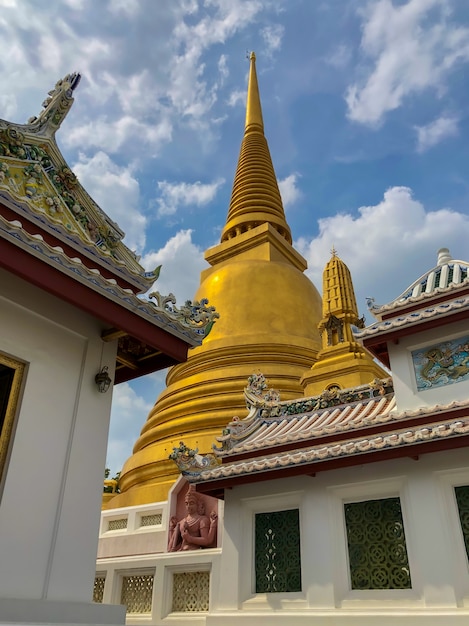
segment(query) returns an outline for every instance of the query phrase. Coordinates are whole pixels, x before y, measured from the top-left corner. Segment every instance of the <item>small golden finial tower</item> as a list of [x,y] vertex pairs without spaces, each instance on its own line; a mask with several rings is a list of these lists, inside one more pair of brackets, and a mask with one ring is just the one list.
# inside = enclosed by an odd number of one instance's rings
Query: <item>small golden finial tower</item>
[[338,256],[334,245],[331,250],[331,259],[327,264],[323,273],[323,316],[318,326],[322,341],[322,349],[319,353],[317,362],[313,366],[301,379],[306,397],[320,394],[325,388],[334,387],[347,388],[370,382],[376,378],[387,377],[386,372],[376,364],[372,357],[354,338],[352,326],[359,326],[364,323],[359,317],[350,271],[346,265]]

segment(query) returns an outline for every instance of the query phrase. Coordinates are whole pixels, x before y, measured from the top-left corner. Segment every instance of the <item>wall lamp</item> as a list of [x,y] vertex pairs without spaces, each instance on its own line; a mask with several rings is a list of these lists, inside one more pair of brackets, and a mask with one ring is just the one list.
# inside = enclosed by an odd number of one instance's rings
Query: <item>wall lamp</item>
[[108,367],[104,365],[101,370],[95,377],[95,382],[97,386],[100,393],[106,393],[111,385],[112,381],[108,373]]

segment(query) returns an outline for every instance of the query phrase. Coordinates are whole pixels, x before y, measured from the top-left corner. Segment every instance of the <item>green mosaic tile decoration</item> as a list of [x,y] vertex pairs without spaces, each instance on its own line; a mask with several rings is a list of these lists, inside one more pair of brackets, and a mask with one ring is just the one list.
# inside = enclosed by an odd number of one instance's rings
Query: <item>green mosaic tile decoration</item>
[[463,535],[468,559],[469,559],[469,486],[462,486],[458,487],[455,487],[455,492],[456,498]]
[[299,509],[293,509],[284,511],[255,514],[255,569],[256,593],[287,592],[301,591],[301,570],[300,547],[299,518]]
[[411,588],[411,581],[400,501],[398,497],[344,504],[348,546],[352,589],[402,589]]

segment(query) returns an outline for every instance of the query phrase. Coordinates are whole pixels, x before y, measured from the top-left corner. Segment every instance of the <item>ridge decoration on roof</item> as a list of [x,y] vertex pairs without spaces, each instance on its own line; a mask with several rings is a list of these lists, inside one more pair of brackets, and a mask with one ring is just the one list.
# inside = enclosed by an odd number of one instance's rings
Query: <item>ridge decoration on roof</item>
[[29,119],[27,124],[18,124],[0,120],[0,199],[7,204],[12,201],[16,210],[20,209],[24,216],[42,226],[53,228],[55,236],[61,236],[65,242],[108,267],[118,268],[124,280],[133,285],[136,292],[141,292],[149,289],[157,277],[156,271],[147,272],[141,267],[135,254],[122,243],[124,233],[115,222],[109,218],[83,188],[63,157],[55,141],[55,134],[73,104],[73,93],[80,80],[79,73],[72,73],[58,81],[43,104],[44,108],[39,115]]
[[175,461],[182,473],[194,477],[220,462],[225,463],[240,454],[257,450],[263,450],[290,443],[299,443],[310,438],[317,438],[370,425],[377,420],[388,421],[395,406],[391,379],[376,380],[369,384],[346,390],[326,390],[320,395],[302,400],[279,401],[279,393],[269,387],[262,373],[257,373],[249,377],[245,393],[246,402],[249,410],[248,416],[242,420],[235,416],[217,439],[221,447],[213,446],[213,454],[199,455],[197,450],[190,451],[182,441],[179,448],[175,448],[169,458]]

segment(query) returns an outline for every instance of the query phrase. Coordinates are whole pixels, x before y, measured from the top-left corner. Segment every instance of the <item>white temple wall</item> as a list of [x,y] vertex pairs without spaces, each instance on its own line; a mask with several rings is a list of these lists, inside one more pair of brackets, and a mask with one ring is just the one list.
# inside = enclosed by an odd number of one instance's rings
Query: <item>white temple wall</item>
[[469,396],[469,381],[455,382],[451,384],[435,386],[424,390],[418,390],[411,352],[455,339],[469,336],[467,321],[461,321],[456,323],[449,324],[423,332],[419,332],[407,337],[400,338],[398,345],[388,341],[388,347],[397,407],[397,411],[413,410],[423,406],[446,405],[456,400],[465,401]]
[[[1,270],[0,319],[0,352],[26,363],[25,379],[10,456],[3,474],[0,505],[0,542],[1,566],[0,608],[3,598],[11,599],[91,602],[98,534],[103,475],[108,433],[112,391],[100,394],[93,379],[103,365],[107,365],[113,378],[116,349],[116,343],[105,343],[100,339],[101,325],[99,321]],[[79,620],[79,611],[75,608],[75,614]]]
[[[285,479],[237,487],[226,491],[224,537],[220,568],[221,573],[231,572],[228,585],[221,583],[218,597],[212,598],[212,608],[206,624],[268,624],[252,615],[268,614],[270,619],[289,611],[289,623],[303,623],[301,614],[305,612],[318,618],[317,623],[341,624],[350,611],[359,611],[363,619],[380,614],[380,624],[394,624],[397,613],[406,614],[406,624],[421,623],[421,617],[441,613],[440,623],[460,623],[469,616],[469,580],[468,563],[454,493],[454,486],[469,484],[469,464],[465,450],[422,455],[419,460],[403,459],[320,473],[315,476]],[[412,589],[351,590],[344,511],[344,503],[400,496],[412,584]],[[300,531],[302,592],[255,594],[254,553],[254,518],[256,513],[297,508],[300,512]],[[320,618],[321,611],[334,611],[329,621],[324,615]],[[231,617],[224,622],[221,618],[228,611]]]
[[[199,624],[210,626],[318,625],[370,626],[435,625],[463,625],[469,618],[469,569],[454,491],[454,486],[469,485],[469,462],[466,451],[462,449],[423,455],[416,460],[405,458],[319,473],[315,475],[274,480],[226,489],[222,521],[223,537],[221,548],[183,553],[138,554],[123,556],[106,551],[106,558],[98,558],[97,573],[105,578],[103,602],[120,602],[123,577],[150,571],[153,578],[153,598],[143,613],[129,612],[127,624],[166,624],[169,618],[174,625]],[[400,497],[412,588],[353,590],[351,583],[344,503]],[[256,513],[282,511],[299,508],[301,563],[301,591],[285,593],[255,593],[254,525]],[[210,571],[208,610],[173,611],[174,572]],[[139,506],[126,509],[103,512],[101,543],[107,538],[127,535],[129,551],[134,536],[138,548],[138,526]],[[112,515],[123,516],[129,514],[129,529],[109,531],[107,524]],[[168,528],[164,522],[154,530],[155,545]],[[163,511],[162,520],[167,516],[164,503],[154,503],[154,511]],[[145,505],[144,515],[151,513],[152,505]]]

